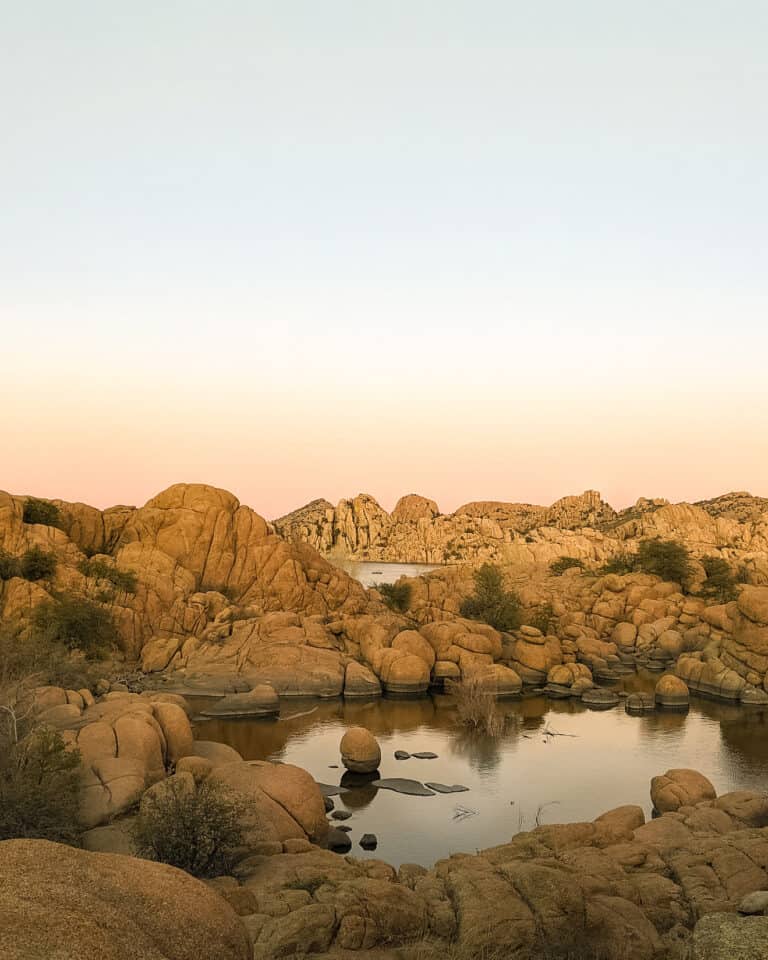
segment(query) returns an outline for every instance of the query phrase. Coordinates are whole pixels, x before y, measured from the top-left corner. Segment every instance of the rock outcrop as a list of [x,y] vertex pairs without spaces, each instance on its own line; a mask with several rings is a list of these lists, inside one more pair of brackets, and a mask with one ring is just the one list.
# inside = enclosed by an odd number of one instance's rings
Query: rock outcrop
[[201,957],[215,957],[219,960],[250,960],[252,953],[245,927],[230,906],[204,883],[179,870],[164,865],[112,854],[94,853],[40,840],[9,840],[0,843],[0,953],[4,960],[145,960],[197,960]]
[[768,878],[768,801],[759,793],[742,793],[704,798],[688,776],[688,803],[647,823],[641,807],[627,805],[605,813],[592,822],[542,826],[477,854],[453,854],[430,869],[406,863],[397,870],[379,860],[357,860],[314,848],[248,859],[238,870],[237,901],[253,942],[256,960],[289,955],[303,949],[321,957],[347,956],[346,951],[365,951],[369,960],[389,960],[395,953],[404,960],[442,956],[456,948],[473,955],[510,955],[526,960],[578,950],[610,960],[654,960],[662,956],[681,956],[690,942],[705,943],[706,918],[729,910],[733,925],[739,923],[734,912],[747,895],[766,889]]

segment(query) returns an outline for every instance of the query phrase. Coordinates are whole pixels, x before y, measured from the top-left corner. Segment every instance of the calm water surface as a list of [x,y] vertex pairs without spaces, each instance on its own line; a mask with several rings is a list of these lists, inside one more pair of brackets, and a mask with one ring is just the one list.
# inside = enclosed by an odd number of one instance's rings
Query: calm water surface
[[[650,816],[649,785],[651,777],[672,767],[693,767],[710,778],[720,794],[735,789],[768,789],[768,710],[744,708],[696,699],[688,714],[660,713],[642,717],[627,716],[622,705],[607,711],[590,711],[579,703],[538,698],[502,702],[499,707],[508,717],[507,733],[497,741],[468,735],[456,723],[454,705],[448,696],[436,695],[417,700],[384,700],[364,702],[284,700],[280,720],[205,720],[196,724],[196,737],[229,743],[247,759],[281,760],[301,766],[323,783],[338,784],[342,775],[338,747],[346,727],[362,724],[375,734],[382,748],[381,776],[467,785],[469,792],[417,798],[367,786],[335,798],[336,807],[349,809],[353,855],[379,857],[390,863],[415,862],[427,865],[453,852],[471,852],[506,841],[518,831],[534,827],[537,814],[541,823],[589,820],[612,807],[627,803],[641,804]],[[397,761],[392,754],[396,750],[436,752],[439,759]],[[652,689],[659,676],[636,675],[623,682],[626,689]],[[380,844],[375,852],[365,853],[357,844],[364,832],[376,833]]]
[[414,577],[422,575],[438,568],[440,564],[412,563],[402,563],[364,562],[347,560],[337,564],[347,573],[367,587],[373,586],[377,583],[394,583],[402,576]]

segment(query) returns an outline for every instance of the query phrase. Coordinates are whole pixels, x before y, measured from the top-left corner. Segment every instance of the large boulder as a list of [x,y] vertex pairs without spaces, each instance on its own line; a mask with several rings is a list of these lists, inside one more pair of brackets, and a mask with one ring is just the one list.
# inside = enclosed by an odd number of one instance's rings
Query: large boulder
[[666,674],[660,678],[655,687],[655,702],[660,706],[671,709],[684,710],[688,708],[690,699],[688,688],[683,680],[671,674]]
[[365,665],[353,660],[348,663],[346,667],[344,685],[344,698],[367,698],[381,696],[382,691],[379,680],[370,668]]
[[226,786],[244,802],[246,813],[244,820],[247,844],[251,846],[263,842],[283,841],[291,839],[305,839],[309,836],[322,837],[327,829],[324,803],[319,787],[305,771],[287,764],[249,763],[242,761],[214,767],[209,777]]
[[202,957],[215,957],[219,960],[251,960],[251,946],[243,926],[231,908],[205,884],[179,870],[164,865],[114,854],[94,853],[40,840],[11,840],[0,843],[0,955],[5,960],[198,960]]
[[384,651],[381,659],[380,678],[387,693],[404,696],[423,694],[428,689],[430,678],[430,666],[420,657],[401,649],[389,648]]
[[365,728],[357,726],[347,730],[343,736],[340,745],[341,760],[345,768],[354,773],[367,774],[377,770],[381,760],[381,750],[376,738]]
[[674,812],[683,807],[691,806],[706,800],[715,800],[716,792],[712,784],[703,774],[691,769],[669,769],[665,774],[654,777],[651,782],[651,798],[654,808],[661,813]]

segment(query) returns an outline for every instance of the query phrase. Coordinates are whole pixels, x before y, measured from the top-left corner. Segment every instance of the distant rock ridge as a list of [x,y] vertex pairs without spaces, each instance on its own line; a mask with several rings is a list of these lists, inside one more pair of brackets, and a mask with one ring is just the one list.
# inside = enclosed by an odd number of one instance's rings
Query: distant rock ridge
[[[274,521],[275,528],[287,541],[307,543],[326,556],[362,561],[444,563],[489,560],[504,562],[533,562],[550,559],[525,547],[562,539],[557,532],[583,532],[589,543],[585,550],[572,543],[573,555],[586,559],[612,553],[605,539],[621,541],[651,536],[680,536],[693,549],[710,553],[714,547],[761,552],[768,520],[768,499],[735,492],[695,504],[672,504],[664,498],[640,498],[633,506],[617,512],[595,490],[589,490],[580,495],[563,497],[548,507],[524,503],[476,500],[463,505],[450,515],[441,513],[435,501],[413,493],[401,498],[390,514],[369,493],[342,500],[334,507],[327,499],[314,501]],[[560,545],[554,552],[554,557],[569,551]]]

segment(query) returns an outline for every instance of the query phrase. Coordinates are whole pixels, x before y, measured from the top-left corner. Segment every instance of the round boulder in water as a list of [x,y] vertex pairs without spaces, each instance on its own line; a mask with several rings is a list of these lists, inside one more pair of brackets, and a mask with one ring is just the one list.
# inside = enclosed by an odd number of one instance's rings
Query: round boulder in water
[[614,691],[599,687],[595,687],[584,692],[581,697],[581,701],[592,709],[609,709],[617,705],[620,701],[619,697]]
[[656,708],[656,703],[654,695],[649,693],[632,693],[625,699],[625,710],[627,714],[634,715],[640,715],[655,712]]
[[655,700],[658,705],[666,709],[687,710],[689,706],[689,688],[683,680],[672,674],[664,674],[657,683],[655,689]]
[[343,765],[351,772],[365,774],[374,772],[379,766],[381,759],[381,753],[379,745],[375,737],[366,729],[362,727],[352,727],[345,732],[340,744],[340,750]]

